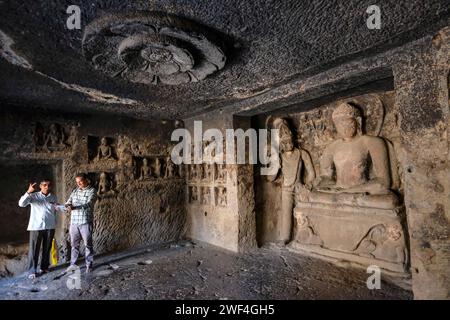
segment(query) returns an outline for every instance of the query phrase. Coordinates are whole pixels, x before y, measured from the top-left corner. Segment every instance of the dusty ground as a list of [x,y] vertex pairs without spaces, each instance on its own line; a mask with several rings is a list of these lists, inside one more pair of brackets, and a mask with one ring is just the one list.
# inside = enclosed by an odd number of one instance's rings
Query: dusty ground
[[181,242],[177,244],[156,246],[140,251],[126,254],[105,256],[96,260],[96,269],[89,275],[84,275],[84,268],[81,269],[81,290],[69,290],[66,284],[68,277],[61,268],[31,281],[24,276],[0,280],[0,299],[412,299],[412,293],[382,281],[381,290],[369,290],[366,286],[367,275],[365,270],[339,268],[334,265],[318,260],[297,255],[283,249],[265,248],[243,255],[234,254],[208,245],[189,242]]

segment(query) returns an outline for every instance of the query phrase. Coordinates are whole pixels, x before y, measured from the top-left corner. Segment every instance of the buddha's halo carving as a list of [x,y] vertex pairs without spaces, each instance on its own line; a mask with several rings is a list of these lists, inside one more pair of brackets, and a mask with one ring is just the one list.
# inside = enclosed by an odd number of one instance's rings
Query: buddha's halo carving
[[112,77],[120,77],[133,82],[148,84],[156,84],[160,83],[174,85],[199,81],[224,67],[226,58],[221,48],[222,45],[215,34],[191,21],[174,16],[159,12],[146,12],[142,12],[109,15],[93,21],[85,27],[82,44],[84,57],[97,68]]

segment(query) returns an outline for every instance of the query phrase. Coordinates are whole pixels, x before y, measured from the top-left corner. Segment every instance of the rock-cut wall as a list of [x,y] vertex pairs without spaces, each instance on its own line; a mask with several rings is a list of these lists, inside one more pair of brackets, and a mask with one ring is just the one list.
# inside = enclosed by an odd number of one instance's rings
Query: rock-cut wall
[[[35,166],[42,168],[41,172],[53,172],[52,177],[59,202],[66,201],[71,192],[75,187],[75,175],[81,172],[87,173],[92,185],[97,189],[98,195],[94,213],[94,249],[96,253],[105,253],[160,242],[176,240],[184,235],[185,223],[185,184],[183,169],[170,162],[170,136],[175,124],[167,121],[146,122],[126,118],[92,115],[55,114],[43,111],[13,110],[5,107],[0,115],[2,126],[0,130],[0,163],[4,164],[2,175],[7,177],[15,171],[10,169],[16,166]],[[58,223],[56,235],[60,261],[66,261],[70,248],[68,230],[70,219],[69,215],[61,213],[58,217]],[[23,186],[17,190],[13,200],[8,198],[12,206],[16,206],[19,198],[27,190],[27,182],[42,178],[37,173],[23,178]],[[29,208],[20,209],[21,218],[14,228],[20,229],[25,239]],[[5,219],[9,212],[0,212],[0,219]]]

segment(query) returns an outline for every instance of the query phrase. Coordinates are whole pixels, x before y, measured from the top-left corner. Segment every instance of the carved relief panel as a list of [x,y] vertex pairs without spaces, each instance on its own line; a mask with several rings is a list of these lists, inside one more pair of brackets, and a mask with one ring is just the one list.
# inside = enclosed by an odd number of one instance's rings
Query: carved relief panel
[[[290,248],[310,251],[338,259],[343,259],[362,264],[374,263],[389,271],[401,273],[407,272],[408,264],[408,252],[405,240],[406,224],[404,218],[404,207],[402,201],[402,171],[397,162],[396,145],[399,138],[397,113],[393,102],[394,92],[387,92],[380,94],[370,94],[337,101],[310,111],[270,116],[263,121],[267,127],[271,124],[280,130],[280,144],[281,174],[278,179],[268,179],[272,185],[268,187],[266,182],[257,187],[260,195],[258,201],[262,214],[267,216],[260,217],[261,229],[268,233],[286,235],[281,239],[286,243],[290,243]],[[302,174],[300,170],[288,170],[299,166],[290,166],[296,151],[289,151],[289,157],[283,154],[288,140],[289,150],[296,148],[306,150],[310,155],[312,170],[307,170],[306,160],[302,164],[303,174],[314,170],[317,178],[310,180],[310,185],[304,181],[290,192],[286,183]],[[281,203],[273,216],[270,203],[281,199]],[[284,222],[290,220],[293,215],[295,224],[291,227]],[[277,121],[283,123],[280,119],[286,119],[285,125],[276,126]],[[276,194],[264,192],[265,189],[277,190]],[[291,199],[291,194],[295,194],[295,199]],[[275,241],[278,236],[271,236]]]
[[79,138],[78,131],[79,124],[77,123],[68,124],[52,123],[42,123],[38,122],[34,125],[33,134],[34,152],[39,153],[44,153],[63,152],[68,151],[77,144]]
[[88,158],[90,162],[96,163],[100,163],[111,162],[115,163],[117,159],[116,146],[116,139],[111,137],[104,137],[88,136],[88,151],[89,155]]

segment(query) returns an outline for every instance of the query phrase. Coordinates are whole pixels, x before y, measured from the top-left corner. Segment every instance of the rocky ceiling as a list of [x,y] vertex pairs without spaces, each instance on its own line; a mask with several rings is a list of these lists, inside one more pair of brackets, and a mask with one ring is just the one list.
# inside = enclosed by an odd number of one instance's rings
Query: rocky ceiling
[[242,102],[275,89],[281,85],[315,74],[359,56],[368,56],[433,32],[448,23],[450,0],[379,0],[382,15],[382,30],[369,30],[366,25],[367,9],[374,1],[312,0],[308,1],[266,0],[140,0],[76,1],[81,10],[81,30],[69,30],[65,24],[70,15],[65,11],[75,1],[49,0],[44,1],[28,0],[0,0],[0,103],[4,105],[56,109],[68,112],[117,113],[139,118],[184,118],[207,111],[227,107],[237,113]]

